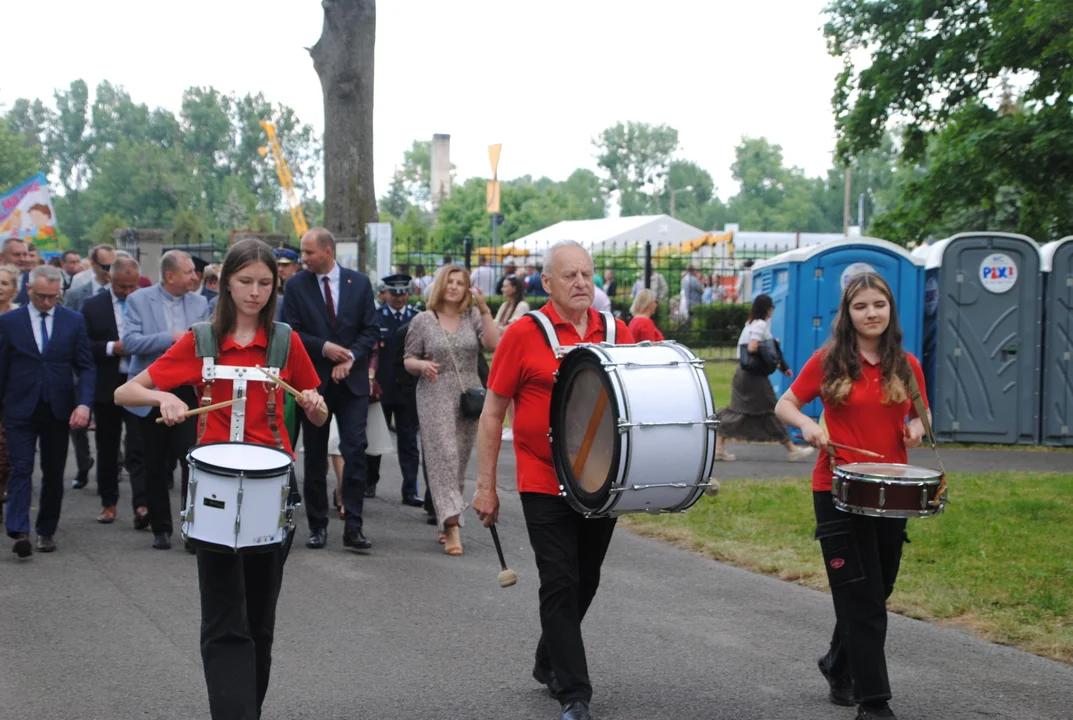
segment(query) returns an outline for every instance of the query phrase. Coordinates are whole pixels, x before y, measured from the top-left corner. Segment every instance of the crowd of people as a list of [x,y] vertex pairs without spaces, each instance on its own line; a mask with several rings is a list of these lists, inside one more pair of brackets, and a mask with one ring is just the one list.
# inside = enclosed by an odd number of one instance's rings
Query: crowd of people
[[[94,423],[100,524],[116,521],[121,467],[129,476],[133,526],[151,531],[153,549],[170,550],[174,520],[169,493],[175,468],[180,470],[180,503],[186,501],[191,447],[237,439],[294,454],[301,437],[304,469],[301,493],[291,471],[292,496],[304,504],[310,550],[325,548],[329,520],[328,459],[337,457],[335,503],[343,519],[343,547],[365,553],[373,547],[363,528],[363,501],[376,495],[381,458],[368,454],[367,426],[384,420],[396,429],[403,504],[423,507],[448,557],[462,555],[466,469],[476,444],[479,475],[470,505],[486,527],[499,519],[497,460],[505,437],[513,440],[520,500],[539,573],[541,635],[535,646],[533,676],[561,704],[560,720],[589,720],[592,690],[581,632],[616,525],[614,517],[585,519],[561,494],[547,434],[559,344],[659,342],[663,336],[652,320],[662,299],[658,287],[636,289],[630,325],[599,309],[592,258],[581,245],[567,241],[550,247],[536,276],[510,266],[498,282],[485,260],[471,273],[447,259],[431,278],[421,267],[376,281],[336,263],[334,238],[325,228],[313,228],[293,247],[270,248],[256,239],[242,240],[230,248],[218,269],[175,249],[161,257],[159,282],[147,283],[135,258],[106,244],[93,247],[84,265],[76,253],[65,253],[58,267],[39,262],[20,239],[5,240],[0,271],[0,479],[8,478],[4,520],[17,558],[32,557],[30,516],[35,449],[40,446],[41,492],[34,528],[37,552],[55,552],[69,440]],[[734,379],[734,400],[719,415],[732,435],[784,442],[793,459],[831,446],[829,437],[880,450],[893,462],[903,462],[925,433],[907,395],[923,379],[918,361],[903,350],[892,293],[880,276],[864,272],[846,284],[832,341],[809,361],[778,403],[748,367],[770,338],[770,297],[758,295],[741,338],[742,376]],[[817,531],[834,596],[836,624],[830,647],[818,664],[835,705],[859,704],[857,720],[894,717],[885,657],[885,607],[898,571],[906,521],[845,514],[831,502],[831,461],[821,456],[813,471]],[[293,532],[282,546],[245,555],[186,545],[197,557],[201,605],[201,648],[212,718],[258,718],[268,687],[277,602]],[[187,422],[189,409],[231,396],[231,383],[206,376],[198,331],[215,338],[214,360],[221,365],[251,368],[265,364],[279,338],[289,338],[281,378],[295,388],[293,399],[274,384],[253,382],[240,416],[228,406]],[[828,427],[822,428],[799,411],[815,397],[823,401]],[[85,487],[93,460],[87,446],[85,465],[79,459],[74,488]],[[801,427],[808,450],[794,450],[783,424]],[[507,298],[495,318],[488,307],[486,288]],[[541,309],[530,313],[525,297],[548,296]],[[425,498],[418,498],[418,468],[425,474]],[[411,293],[423,295],[423,310],[409,305]],[[614,275],[606,273],[602,284],[613,294]],[[483,350],[496,350],[488,368]],[[776,368],[792,375],[776,355]]]

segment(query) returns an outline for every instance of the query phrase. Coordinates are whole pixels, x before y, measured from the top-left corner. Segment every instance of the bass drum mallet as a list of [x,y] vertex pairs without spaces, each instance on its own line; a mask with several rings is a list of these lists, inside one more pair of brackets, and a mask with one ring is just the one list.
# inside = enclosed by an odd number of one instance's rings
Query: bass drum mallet
[[517,573],[507,567],[498,534],[496,526],[494,523],[489,526],[502,569],[498,574],[498,580],[501,587],[506,588],[515,585],[517,581]]

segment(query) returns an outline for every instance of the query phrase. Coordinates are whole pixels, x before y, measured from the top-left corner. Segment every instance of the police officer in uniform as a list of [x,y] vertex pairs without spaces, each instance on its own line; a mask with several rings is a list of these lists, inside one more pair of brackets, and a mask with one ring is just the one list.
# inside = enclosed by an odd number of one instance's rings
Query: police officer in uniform
[[[399,461],[403,478],[402,491],[402,503],[420,508],[425,503],[417,494],[417,476],[419,461],[419,454],[417,441],[418,421],[415,410],[407,400],[403,389],[397,380],[394,359],[399,350],[397,332],[400,327],[410,322],[419,313],[407,303],[413,280],[409,275],[397,274],[382,278],[386,293],[384,302],[377,312],[377,318],[380,330],[379,362],[375,377],[382,391],[380,404],[389,426],[393,424],[396,430]],[[381,456],[367,456],[367,497],[374,497],[379,474]]]

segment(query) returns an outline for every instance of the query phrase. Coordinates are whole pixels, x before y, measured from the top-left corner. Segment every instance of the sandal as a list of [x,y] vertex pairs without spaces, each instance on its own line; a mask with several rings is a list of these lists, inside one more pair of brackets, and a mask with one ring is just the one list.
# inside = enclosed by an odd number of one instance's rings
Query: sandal
[[715,453],[715,459],[721,461],[730,462],[734,462],[737,458],[732,454],[728,453],[724,450]]
[[445,539],[445,553],[454,556],[460,556],[464,553],[461,542],[459,525],[451,525],[446,528]]

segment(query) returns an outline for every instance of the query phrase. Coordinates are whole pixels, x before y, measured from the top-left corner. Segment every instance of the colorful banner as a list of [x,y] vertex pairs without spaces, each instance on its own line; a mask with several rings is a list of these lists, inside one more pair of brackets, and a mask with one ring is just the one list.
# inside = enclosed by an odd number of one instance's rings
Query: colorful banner
[[37,174],[0,196],[0,241],[9,237],[18,237],[34,243],[41,251],[59,250],[54,211],[48,187],[48,181],[44,174]]

